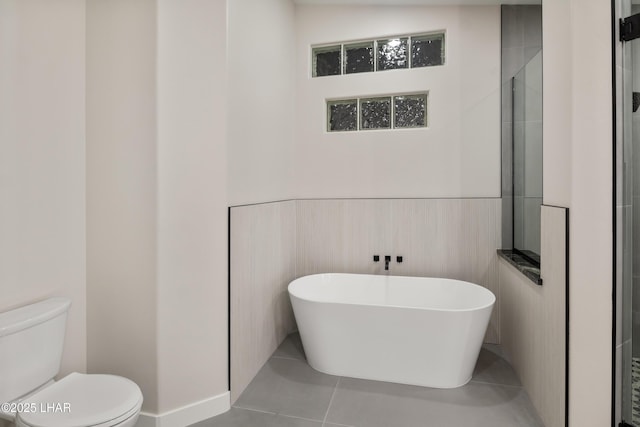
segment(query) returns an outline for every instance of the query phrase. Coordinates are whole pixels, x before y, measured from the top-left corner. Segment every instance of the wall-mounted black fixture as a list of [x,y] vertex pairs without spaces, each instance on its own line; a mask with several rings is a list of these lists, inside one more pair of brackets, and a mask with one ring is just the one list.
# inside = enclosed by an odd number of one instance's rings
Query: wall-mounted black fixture
[[403,256],[398,256],[397,255],[396,260],[398,263],[402,263],[403,261]]
[[380,258],[380,256],[378,255],[374,255],[373,257],[373,261],[375,262],[379,262]]
[[620,19],[619,23],[620,27],[620,41],[626,42],[634,40],[640,37],[640,14],[636,14],[623,19]]
[[389,255],[385,255],[385,270],[389,270],[389,264],[391,260],[391,256]]

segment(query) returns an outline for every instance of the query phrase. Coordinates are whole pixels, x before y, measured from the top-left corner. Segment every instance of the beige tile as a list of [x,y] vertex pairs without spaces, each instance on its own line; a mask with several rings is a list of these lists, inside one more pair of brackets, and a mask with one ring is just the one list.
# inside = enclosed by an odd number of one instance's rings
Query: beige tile
[[[501,199],[386,199],[380,200],[362,199],[343,200],[302,200],[297,202],[297,255],[297,266],[298,276],[329,272],[342,272],[454,278],[476,283],[491,289],[498,297],[497,251],[501,243]],[[487,335],[487,342],[499,342],[499,304],[496,304]],[[372,256],[378,254],[383,260],[385,255],[392,255],[389,273],[384,272],[384,262],[373,263]],[[395,260],[397,255],[403,255],[403,262],[398,264]]]
[[295,323],[286,287],[295,277],[295,220],[296,214],[294,201],[288,201],[231,208],[231,398],[233,403],[258,371],[288,334],[295,330]]
[[565,367],[565,345],[566,259],[566,209],[543,206],[541,213],[541,276],[543,280],[543,286],[538,286],[524,276],[506,261],[500,260],[500,305],[501,343],[537,410],[547,427],[560,427],[564,425]]
[[[496,249],[501,245],[501,199],[345,199],[341,200],[300,200],[231,208],[231,388],[233,403],[287,334],[295,329],[286,287],[296,277],[315,273],[338,272],[385,274],[383,261],[373,263],[373,254],[393,256],[388,274],[412,276],[441,277],[470,281],[486,287],[500,298]],[[501,305],[496,303],[486,337],[487,342],[498,343],[500,338],[499,322]],[[396,263],[396,255],[403,255],[403,263]]]
[[[405,259],[402,264],[392,263],[391,274],[447,276],[470,280],[479,273],[487,259],[495,260],[493,252],[499,247],[499,234],[495,231],[499,224],[499,199],[461,200],[443,200],[339,201],[299,201],[298,243],[300,247],[298,265],[300,272],[311,273],[320,269],[312,267],[314,263],[324,265],[323,271],[336,271],[340,266],[350,264],[365,272],[379,272],[370,266],[372,254],[404,255]],[[476,254],[481,247],[483,252],[481,259],[461,259],[465,255]],[[335,259],[344,256],[351,258],[358,257],[360,261],[344,261]],[[317,210],[323,210],[323,220],[319,220]],[[491,245],[491,251],[484,249]],[[340,239],[340,234],[347,239]]]

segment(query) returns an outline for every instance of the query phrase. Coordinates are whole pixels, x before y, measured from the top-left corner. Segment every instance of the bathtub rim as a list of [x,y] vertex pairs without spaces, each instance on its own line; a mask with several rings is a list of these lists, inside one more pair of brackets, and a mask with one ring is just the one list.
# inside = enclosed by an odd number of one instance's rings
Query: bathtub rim
[[[287,291],[290,297],[294,297],[300,300],[311,303],[322,304],[331,304],[353,306],[378,307],[387,308],[394,308],[406,310],[434,311],[439,312],[455,312],[457,313],[479,311],[489,308],[493,309],[497,299],[496,295],[489,289],[477,284],[463,280],[428,276],[409,276],[383,275],[363,273],[316,273],[299,277],[291,281],[287,287]],[[481,305],[471,308],[466,308],[458,309],[452,308],[448,309],[428,307],[423,307],[402,305],[359,303],[332,301],[321,301],[313,299],[301,297],[291,291],[291,286],[299,280],[311,277],[320,276],[339,276],[361,276],[384,277],[390,277],[414,279],[430,279],[450,281],[463,283],[466,285],[479,288],[487,292],[493,298],[490,303]]]

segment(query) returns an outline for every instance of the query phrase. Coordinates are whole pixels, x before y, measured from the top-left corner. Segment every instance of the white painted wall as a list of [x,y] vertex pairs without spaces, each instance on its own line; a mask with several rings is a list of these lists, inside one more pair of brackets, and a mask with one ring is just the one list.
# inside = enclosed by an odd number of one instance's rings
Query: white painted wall
[[[294,6],[292,0],[228,0],[228,79],[226,83],[228,90],[228,118],[227,137],[229,169],[229,203],[234,205],[287,199],[292,198],[295,184],[294,170],[295,88],[295,59]],[[218,87],[225,88],[225,83],[221,80]]]
[[157,219],[158,363],[159,407],[161,413],[224,393],[228,390],[227,377],[227,272],[226,121],[226,92],[224,83],[227,72],[224,53],[226,45],[226,0],[158,0],[157,110],[158,114],[157,166],[158,180]]
[[574,21],[573,14],[581,14],[580,7],[573,11],[570,9],[572,0],[546,0],[543,4],[543,192],[544,204],[568,207],[571,199],[572,149],[572,86],[574,67],[572,56],[572,27],[568,24]]
[[[293,128],[284,133],[294,109],[292,59],[288,59],[293,49],[293,4],[287,1],[233,3],[236,41],[227,67],[227,6],[224,0],[149,0],[137,2],[93,0],[89,1],[88,67],[89,93],[87,100],[89,144],[88,158],[89,298],[91,309],[88,325],[93,337],[89,344],[91,372],[111,372],[131,377],[142,386],[145,397],[145,422],[154,423],[174,410],[198,402],[206,402],[191,414],[212,416],[219,397],[227,391],[227,189],[237,203],[290,196],[285,187],[292,184]],[[285,46],[273,70],[248,66],[245,61],[255,59],[255,33],[277,33],[277,43]],[[271,63],[274,54],[266,50],[258,52],[258,63]],[[228,103],[226,93],[232,88],[238,96]],[[248,127],[244,117],[256,118]]]
[[[296,115],[296,196],[300,198],[366,197],[500,197],[500,8],[495,6],[475,7],[394,7],[320,6],[298,5],[296,9],[297,53],[296,66],[297,92]],[[446,62],[445,66],[315,78],[311,78],[311,45],[434,31],[446,29]],[[330,133],[326,132],[326,99],[424,91],[429,91],[429,129],[416,129]]]
[[596,426],[609,425],[611,421],[612,258],[612,125],[611,42],[611,2],[604,0],[543,0],[544,173],[544,204],[570,207],[570,277],[569,414],[570,426]]
[[528,5],[540,0],[457,0],[453,1],[447,0],[295,0],[295,4],[316,4],[321,3],[325,4],[348,5],[410,5],[437,6],[448,5],[454,3],[459,5],[476,6],[491,5],[512,4],[517,4]]
[[86,371],[85,219],[85,2],[81,0],[0,0],[0,134],[0,312],[52,296],[66,296],[73,300],[69,313],[61,376],[73,371]]
[[[611,418],[612,314],[612,198],[612,125],[611,14],[611,3],[605,0],[572,0],[573,37],[572,58],[574,65],[572,75],[572,178],[570,222],[571,232],[570,275],[570,426],[604,425]],[[597,387],[597,392],[587,394],[580,391]]]
[[157,153],[156,134],[156,0],[88,0],[87,5],[87,94],[86,103],[87,125],[87,339],[89,373],[111,373],[131,378],[141,387],[144,397],[143,411],[158,412],[157,298],[156,279],[157,258],[156,253]]
[[87,113],[88,143],[87,157],[88,171],[88,292],[89,364],[91,372],[110,372],[130,377],[140,384],[145,396],[143,421],[148,424],[177,425],[194,423],[228,409],[227,376],[227,272],[226,89],[223,83],[226,78],[226,2],[222,0],[93,0],[88,3]]
[[[156,58],[144,45],[134,75],[116,75],[118,64],[106,61],[101,75],[114,77],[114,96],[125,96],[128,86],[137,90],[127,98],[132,114],[115,117],[117,130],[94,120],[108,115],[91,109],[92,91],[104,81],[91,79],[97,57],[87,56],[87,136],[92,138],[105,126],[107,142],[119,141],[113,152],[87,151],[87,166],[112,159],[103,176],[87,176],[88,280],[92,281],[93,233],[106,224],[92,221],[92,208],[115,221],[104,230],[128,236],[110,243],[109,249],[142,254],[143,269],[112,254],[113,270],[104,264],[99,290],[89,283],[89,305],[106,303],[99,298],[129,299],[124,311],[98,314],[132,316],[121,324],[89,315],[87,326],[114,335],[149,318],[142,330],[150,335],[143,352],[157,345],[159,401],[150,411],[165,411],[226,389],[226,314],[225,221],[220,206],[226,188],[233,203],[289,197],[440,197],[499,196],[499,15],[497,7],[463,9],[299,7],[297,15],[297,66],[297,114],[292,136],[275,127],[263,131],[260,125],[274,122],[271,100],[284,109],[293,92],[283,74],[292,63],[273,61],[279,79],[242,91],[256,73],[231,77],[229,85],[266,116],[247,125],[239,114],[239,101],[229,101],[229,144],[238,150],[229,154],[230,186],[225,181],[225,125],[217,116],[227,105],[222,85],[226,71],[212,52],[224,51],[225,2],[159,0],[157,115],[166,120],[156,127],[152,109],[154,75],[147,74]],[[85,2],[78,0],[0,0],[0,63],[0,216],[0,278],[3,310],[59,293],[73,298],[62,372],[86,370],[85,300]],[[610,3],[604,0],[550,0],[544,2],[544,183],[545,203],[571,207],[571,340],[570,425],[607,425],[610,416],[611,270],[611,148]],[[441,27],[447,26],[447,66],[440,68],[310,80],[310,44],[425,31]],[[324,135],[324,97],[369,94],[372,87],[381,93],[431,89],[431,129],[404,132],[401,138],[390,132]],[[147,43],[151,24],[145,20],[143,28],[131,23],[132,38],[117,39],[112,43]],[[283,2],[274,24],[287,24],[276,40],[283,41],[290,32],[291,5]],[[229,17],[246,16],[263,3],[233,4]],[[116,186],[126,189],[126,194],[105,194],[107,205],[92,189],[117,192]],[[116,53],[115,58],[134,58],[136,45]],[[119,114],[125,103],[111,101],[109,114]],[[229,74],[242,60],[232,54],[229,59]],[[179,372],[168,372],[184,360],[192,364]],[[297,166],[294,177],[286,166],[293,157]],[[156,222],[157,232],[135,229]],[[194,325],[207,321],[216,326],[194,330]],[[267,15],[255,14],[252,22],[257,26]],[[290,144],[295,138],[299,148],[292,157]],[[163,266],[156,271],[155,247]],[[405,73],[412,76],[398,80],[390,77]],[[157,165],[147,162],[156,153]],[[146,287],[157,279],[155,291]],[[287,186],[295,176],[295,190]],[[141,302],[155,301],[140,310]],[[126,3],[110,1],[114,8]],[[155,195],[148,189],[160,185]]]

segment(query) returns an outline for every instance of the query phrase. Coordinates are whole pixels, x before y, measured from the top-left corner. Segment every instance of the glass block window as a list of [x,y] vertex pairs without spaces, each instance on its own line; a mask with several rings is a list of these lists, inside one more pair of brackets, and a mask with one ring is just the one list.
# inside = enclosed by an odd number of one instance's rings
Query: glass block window
[[431,34],[433,35],[415,36],[411,38],[411,48],[412,68],[421,67],[442,65],[444,62],[444,34]]
[[342,46],[338,45],[325,47],[317,48],[313,48],[313,76],[315,77],[335,75],[341,75],[341,68]]
[[395,128],[404,128],[425,127],[427,122],[427,94],[418,94],[416,95],[408,95],[394,96]]
[[349,44],[344,45],[344,61],[345,67],[344,72],[347,74],[365,72],[370,72],[374,71],[374,41],[369,42]]
[[380,98],[376,98],[360,99],[360,130],[371,129],[387,129],[391,128],[391,97],[382,97]]
[[353,42],[337,43],[333,45],[312,47],[312,77],[318,77],[398,69],[404,69],[445,65],[445,35],[443,31],[438,32],[383,38]]
[[383,70],[408,68],[408,38],[399,38],[380,40],[377,41],[377,70],[379,71]]
[[356,99],[334,100],[327,101],[327,132],[397,129],[408,128],[427,128],[427,107],[428,93],[413,93],[400,95],[373,97],[365,97]]
[[329,101],[327,102],[328,130],[329,132],[338,131],[353,131],[357,130],[358,108],[358,100],[354,99],[349,100],[343,100]]

